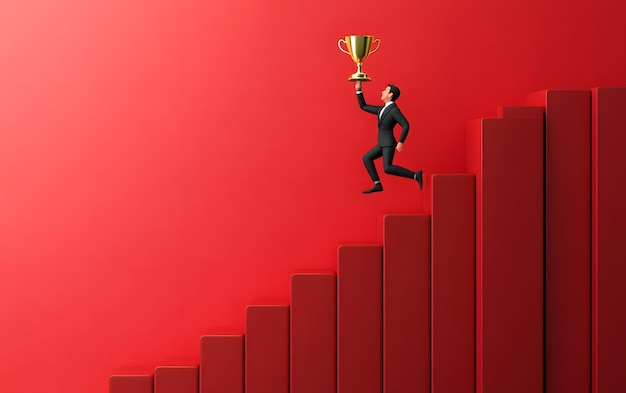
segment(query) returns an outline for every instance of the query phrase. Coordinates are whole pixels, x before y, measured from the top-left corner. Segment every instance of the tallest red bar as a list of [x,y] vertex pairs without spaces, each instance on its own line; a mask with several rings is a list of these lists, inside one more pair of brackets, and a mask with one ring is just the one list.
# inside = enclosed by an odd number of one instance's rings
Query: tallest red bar
[[593,90],[592,131],[592,226],[593,230],[592,243],[592,379],[593,393],[622,393],[626,391],[626,266],[626,186],[624,182],[626,167],[624,152],[626,145],[626,88],[597,88]]
[[469,123],[467,131],[467,169],[476,176],[476,254],[476,380],[478,393],[543,393],[543,119],[483,119]]

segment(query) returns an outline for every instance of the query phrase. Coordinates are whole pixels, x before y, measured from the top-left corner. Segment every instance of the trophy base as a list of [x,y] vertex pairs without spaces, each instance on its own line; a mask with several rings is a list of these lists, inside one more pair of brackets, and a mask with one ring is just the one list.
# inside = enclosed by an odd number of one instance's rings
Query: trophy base
[[371,79],[367,74],[360,72],[358,72],[353,74],[349,77],[348,81],[371,81]]

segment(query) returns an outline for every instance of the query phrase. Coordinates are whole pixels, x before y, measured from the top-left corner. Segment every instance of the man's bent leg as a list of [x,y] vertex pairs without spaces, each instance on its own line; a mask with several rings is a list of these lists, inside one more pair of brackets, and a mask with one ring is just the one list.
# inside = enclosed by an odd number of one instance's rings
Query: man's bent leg
[[373,161],[381,157],[383,153],[381,148],[378,146],[376,146],[373,148],[363,156],[363,161],[368,172],[371,178],[374,183],[373,187],[362,192],[366,194],[383,191],[382,185]]
[[363,156],[363,161],[371,179],[374,182],[381,182],[379,177],[373,161],[383,156],[383,152],[381,146],[375,146]]

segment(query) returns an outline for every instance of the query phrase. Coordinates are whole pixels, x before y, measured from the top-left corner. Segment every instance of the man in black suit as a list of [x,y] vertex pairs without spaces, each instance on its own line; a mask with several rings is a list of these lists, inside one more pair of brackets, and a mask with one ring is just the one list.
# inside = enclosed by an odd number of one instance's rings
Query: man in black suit
[[[401,152],[409,130],[409,123],[398,107],[394,102],[400,97],[400,89],[390,83],[382,92],[381,99],[385,106],[375,106],[366,104],[363,94],[361,81],[357,81],[355,85],[357,97],[361,109],[367,112],[378,115],[378,144],[363,156],[363,161],[368,172],[375,185],[371,188],[362,192],[365,194],[384,191],[373,160],[383,157],[384,172],[388,174],[409,178],[417,181],[421,190],[423,185],[422,176],[422,171],[413,172],[405,168],[399,166],[393,165],[393,161],[395,150]],[[393,129],[396,124],[400,124],[402,132],[398,142],[394,136]]]

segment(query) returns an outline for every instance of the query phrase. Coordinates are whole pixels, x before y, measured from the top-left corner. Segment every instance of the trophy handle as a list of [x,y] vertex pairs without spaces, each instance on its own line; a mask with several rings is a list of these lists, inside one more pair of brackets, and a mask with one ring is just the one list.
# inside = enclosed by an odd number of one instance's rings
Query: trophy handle
[[380,45],[380,39],[377,39],[373,42],[378,43],[378,44],[375,49],[369,52],[369,56],[370,55],[374,53],[379,49]]
[[348,51],[344,50],[341,46],[341,42],[342,42],[347,45],[346,41],[343,39],[339,39],[337,43],[339,49],[343,52],[351,56],[351,55]]

